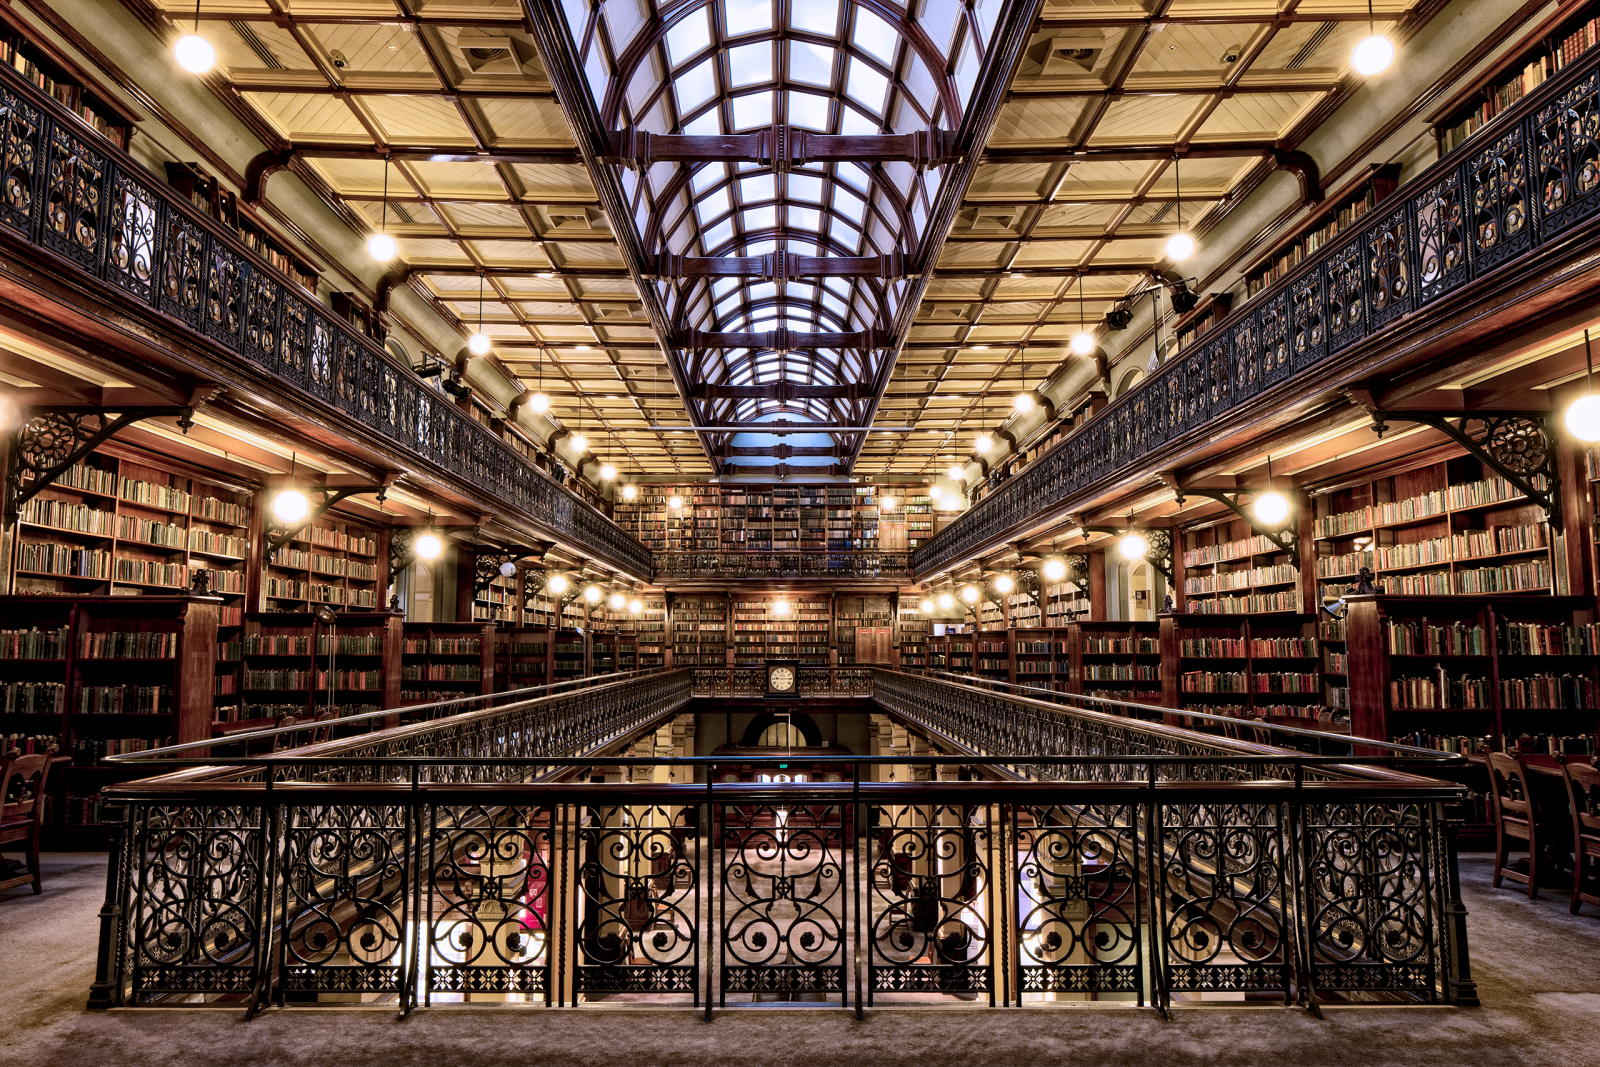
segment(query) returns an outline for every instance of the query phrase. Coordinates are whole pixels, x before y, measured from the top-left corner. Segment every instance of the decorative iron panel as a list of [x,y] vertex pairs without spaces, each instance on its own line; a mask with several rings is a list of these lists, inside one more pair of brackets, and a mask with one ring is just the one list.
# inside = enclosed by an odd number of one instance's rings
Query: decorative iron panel
[[992,994],[994,973],[991,932],[994,909],[989,854],[991,831],[989,806],[939,805],[868,806],[870,857],[867,887],[868,967],[870,993]]
[[846,975],[845,932],[848,924],[843,806],[801,803],[730,805],[719,808],[721,994],[761,994],[783,999],[826,999],[844,991]]
[[22,97],[0,89],[0,167],[3,171],[4,188],[0,200],[0,222],[30,237],[34,235],[37,218],[35,211],[41,172],[39,165],[43,123],[39,110]]
[[1377,212],[1381,217],[1364,229],[1361,240],[1365,251],[1366,286],[1369,306],[1368,330],[1376,330],[1413,309],[1413,288],[1411,282],[1411,257],[1409,253],[1414,244],[1407,233],[1407,213],[1403,204],[1392,210],[1381,210]]
[[1408,206],[1414,221],[1417,298],[1419,307],[1468,281],[1470,267],[1461,171],[1457,168],[1449,171],[1421,192],[1408,198]]
[[1262,298],[1255,314],[1256,324],[1256,339],[1258,344],[1264,384],[1270,386],[1284,380],[1292,373],[1293,365],[1289,316],[1289,293],[1281,290]]
[[695,807],[639,806],[586,806],[577,834],[579,862],[577,877],[578,903],[576,990],[590,996],[633,992],[690,993],[698,1004],[699,885],[700,863]]
[[1531,248],[1534,234],[1528,212],[1527,189],[1528,168],[1523,126],[1519,123],[1505,127],[1491,146],[1474,153],[1467,166],[1473,217],[1473,235],[1472,254],[1475,272],[1480,275]]
[[204,230],[169,205],[163,213],[160,309],[178,318],[194,329],[200,329],[204,313],[202,305],[204,296],[206,235]]
[[204,329],[208,335],[237,351],[242,348],[241,339],[243,330],[245,278],[249,268],[245,258],[220,242],[212,241],[208,250],[207,263]]
[[1328,350],[1335,352],[1361,339],[1367,330],[1366,300],[1363,285],[1365,270],[1362,242],[1359,237],[1341,243],[1323,262],[1324,321],[1326,325]]
[[66,257],[86,271],[97,272],[99,251],[105,228],[105,186],[108,169],[107,157],[64,126],[53,122],[48,125],[43,181],[44,217],[39,238],[45,247]]
[[1583,220],[1600,208],[1600,77],[1591,72],[1552,103],[1539,109],[1533,121],[1538,170],[1539,220],[1541,230],[1557,230]]
[[146,302],[152,301],[156,279],[155,261],[161,204],[143,185],[118,167],[113,173],[108,218],[109,228],[106,249],[105,278]]
[[137,890],[125,920],[131,936],[131,982],[134,1004],[168,993],[238,995],[252,990],[260,962],[262,808],[258,806],[142,805],[133,824],[132,879]]
[[278,321],[281,288],[278,282],[261,272],[251,271],[245,282],[244,342],[246,354],[255,361],[271,369],[278,369],[279,348]]
[[426,899],[422,920],[426,932],[427,956],[426,990],[431,993],[546,995],[550,992],[553,812],[549,807],[437,806],[432,808],[428,836]]

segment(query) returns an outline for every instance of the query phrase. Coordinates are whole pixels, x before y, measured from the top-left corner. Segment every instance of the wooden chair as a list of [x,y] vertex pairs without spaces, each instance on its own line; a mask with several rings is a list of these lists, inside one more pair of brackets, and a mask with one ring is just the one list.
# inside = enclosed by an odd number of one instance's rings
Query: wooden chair
[[1574,835],[1573,850],[1573,876],[1570,912],[1576,915],[1584,901],[1600,905],[1600,867],[1586,888],[1584,878],[1588,860],[1600,860],[1600,771],[1588,763],[1570,762],[1563,765],[1563,772],[1568,794]]
[[[1537,897],[1538,881],[1538,820],[1532,791],[1529,787],[1528,772],[1523,757],[1490,751],[1488,761],[1496,840],[1495,868],[1492,885],[1498,889],[1505,877],[1527,884],[1529,898]],[[1525,873],[1507,864],[1508,840],[1526,841],[1527,869]]]
[[47,783],[56,750],[53,746],[44,752],[22,756],[11,753],[0,762],[0,848],[21,841],[26,849],[28,873],[0,880],[0,890],[31,882],[35,896],[42,892],[39,852]]

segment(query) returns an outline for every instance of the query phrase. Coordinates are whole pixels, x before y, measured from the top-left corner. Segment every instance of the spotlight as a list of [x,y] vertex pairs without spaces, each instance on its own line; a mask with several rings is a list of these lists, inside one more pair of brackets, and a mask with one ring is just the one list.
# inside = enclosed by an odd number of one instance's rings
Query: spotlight
[[1066,566],[1064,561],[1058,558],[1052,558],[1045,561],[1043,570],[1045,579],[1052,582],[1060,582],[1066,575]]
[[1094,352],[1096,347],[1096,340],[1093,334],[1085,330],[1074,335],[1070,342],[1070,349],[1074,354],[1082,356],[1088,355]]
[[636,487],[632,485],[623,486],[622,493],[624,500],[629,501],[635,500],[638,492]]
[[591,585],[584,590],[584,598],[588,603],[593,604],[598,603],[602,596],[602,592],[597,586]]
[[1195,243],[1192,237],[1184,232],[1179,232],[1168,239],[1165,250],[1168,258],[1176,262],[1180,262],[1189,258],[1195,252]]
[[549,409],[550,403],[549,398],[541,391],[534,394],[530,399],[528,405],[531,410],[540,415]]
[[1175,311],[1179,313],[1186,313],[1192,311],[1197,306],[1199,299],[1199,294],[1188,289],[1186,285],[1179,285],[1172,290],[1171,299]]
[[1131,322],[1132,316],[1131,310],[1121,307],[1111,309],[1105,317],[1109,327],[1113,330],[1119,331],[1127,328]]
[[277,493],[271,504],[273,513],[283,523],[295,523],[304,519],[309,514],[310,502],[306,495],[297,489],[290,488]]
[[462,382],[458,376],[453,376],[441,383],[441,387],[447,392],[460,399],[466,399],[472,395],[472,388]]
[[208,72],[214,64],[215,60],[214,48],[206,41],[194,33],[178,39],[174,47],[175,56],[181,67],[193,73],[200,74]]
[[602,480],[609,480],[615,477],[617,472],[614,465],[608,463],[602,465],[599,472]]
[[1124,558],[1131,561],[1145,558],[1150,546],[1145,538],[1136,532],[1130,532],[1125,534],[1119,543],[1119,551]]
[[563,574],[554,574],[548,577],[546,586],[547,590],[558,595],[566,591],[569,585],[568,579]]
[[939,595],[938,600],[938,606],[942,609],[948,609],[952,607],[954,603],[954,599],[950,593],[944,592]]
[[974,440],[974,447],[977,452],[981,454],[986,454],[992,448],[993,444],[992,438],[987,434],[981,434]]
[[919,609],[925,614],[931,614],[935,607],[934,600],[925,598],[920,602]]
[[1269,491],[1258,496],[1253,505],[1253,510],[1257,518],[1266,525],[1275,527],[1284,522],[1288,515],[1290,508],[1288,500],[1281,494],[1274,491]]
[[516,565],[514,561],[507,560],[500,565],[499,570],[500,575],[508,578],[514,576],[516,572]]
[[1009,575],[1001,574],[994,579],[994,585],[996,590],[1002,594],[1008,594],[1014,589],[1015,585],[1014,581]]
[[414,549],[415,554],[419,559],[430,560],[436,559],[442,552],[442,541],[434,531],[430,530],[415,540]]
[[480,332],[474,334],[469,337],[467,345],[469,352],[474,355],[483,355],[489,353],[491,346],[490,338]]
[[960,594],[963,601],[970,605],[976,603],[981,595],[979,590],[974,586],[969,584],[963,587]]
[[608,601],[608,605],[611,610],[620,612],[625,608],[627,599],[623,593],[619,592],[614,592],[610,597]]
[[382,262],[387,262],[393,259],[397,253],[396,241],[386,233],[375,233],[369,239],[367,245],[370,256],[375,260]]
[[1384,36],[1372,35],[1359,42],[1352,53],[1352,62],[1355,69],[1364,76],[1370,76],[1381,72],[1389,66],[1394,56],[1394,46]]

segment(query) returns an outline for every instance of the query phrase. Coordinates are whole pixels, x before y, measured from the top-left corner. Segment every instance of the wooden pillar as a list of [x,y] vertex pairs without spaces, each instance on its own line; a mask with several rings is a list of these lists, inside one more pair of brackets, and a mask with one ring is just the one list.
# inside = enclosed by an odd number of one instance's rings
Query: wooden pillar
[[1592,526],[1594,519],[1589,498],[1586,466],[1582,447],[1565,434],[1558,436],[1556,448],[1563,527],[1553,540],[1552,559],[1556,594],[1586,596],[1596,593],[1595,578],[1590,550],[1594,537]]
[[454,621],[468,622],[473,620],[473,608],[477,553],[476,549],[463,545],[456,545],[456,592]]
[[1087,554],[1089,562],[1089,620],[1094,621],[1105,621],[1107,617],[1105,566],[1105,550],[1098,550]]

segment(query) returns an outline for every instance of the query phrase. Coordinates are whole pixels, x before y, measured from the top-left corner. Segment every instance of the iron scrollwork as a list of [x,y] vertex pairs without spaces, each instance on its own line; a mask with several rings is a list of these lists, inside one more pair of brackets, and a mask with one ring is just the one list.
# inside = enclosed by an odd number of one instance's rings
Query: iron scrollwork
[[639,806],[588,806],[577,834],[580,860],[577,881],[580,895],[576,989],[589,997],[621,993],[691,994],[698,1005],[698,848],[693,807]]
[[1452,415],[1440,412],[1372,410],[1373,429],[1381,438],[1389,420],[1418,422],[1440,430],[1542,507],[1552,528],[1561,529],[1563,521],[1560,496],[1560,478],[1555,449],[1556,435],[1545,414],[1483,412],[1467,415]]
[[8,521],[18,513],[22,505],[123,428],[145,419],[175,416],[185,433],[193,424],[194,405],[181,406],[128,408],[119,411],[88,408],[23,409],[25,420],[12,432],[6,473],[4,513]]

